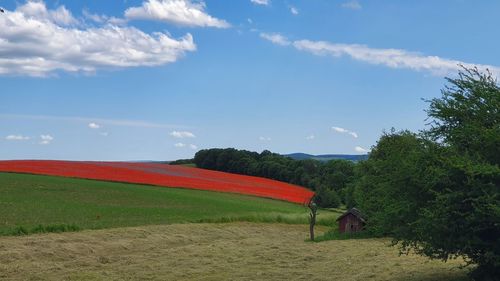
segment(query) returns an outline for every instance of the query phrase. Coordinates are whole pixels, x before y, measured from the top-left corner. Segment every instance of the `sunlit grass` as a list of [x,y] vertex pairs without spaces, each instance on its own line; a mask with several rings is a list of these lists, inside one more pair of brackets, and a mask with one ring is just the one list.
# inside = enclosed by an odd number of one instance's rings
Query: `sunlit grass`
[[[0,235],[14,235],[64,230],[71,230],[72,228],[64,228],[54,226],[71,225],[75,229],[96,229],[129,226],[194,222],[225,222],[240,221],[303,224],[308,224],[308,209],[303,206],[282,201],[235,194],[141,185],[47,176],[7,173],[0,173]],[[318,224],[331,225],[339,213],[331,211],[322,211],[318,218]]]

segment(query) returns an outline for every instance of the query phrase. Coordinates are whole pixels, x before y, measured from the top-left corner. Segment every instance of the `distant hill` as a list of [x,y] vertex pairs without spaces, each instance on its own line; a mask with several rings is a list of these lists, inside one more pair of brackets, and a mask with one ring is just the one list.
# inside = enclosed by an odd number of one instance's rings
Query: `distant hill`
[[367,154],[362,155],[358,155],[336,154],[313,155],[304,153],[290,153],[292,154],[288,154],[282,155],[288,157],[289,157],[293,159],[298,160],[312,159],[322,161],[328,161],[338,159],[348,160],[353,161],[358,161],[365,160],[369,157],[368,156]]

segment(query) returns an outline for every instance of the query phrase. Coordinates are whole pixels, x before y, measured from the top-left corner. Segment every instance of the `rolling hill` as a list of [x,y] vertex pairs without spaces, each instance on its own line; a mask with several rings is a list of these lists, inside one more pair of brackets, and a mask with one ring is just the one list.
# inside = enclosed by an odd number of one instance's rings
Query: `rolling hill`
[[[130,226],[166,224],[192,222],[220,222],[243,221],[295,223],[307,223],[307,208],[300,205],[282,201],[237,194],[180,188],[167,188],[155,186],[101,181],[63,177],[0,172],[0,235],[13,235],[47,232],[56,232],[73,231],[81,229],[97,229]],[[331,212],[331,216],[323,216],[318,223],[332,225],[339,213]]]
[[174,187],[195,189],[242,194],[275,199],[301,204],[306,204],[314,194],[311,190],[299,186],[264,178],[227,173],[190,167],[151,163],[129,162],[102,162],[78,161],[32,160],[13,160],[11,161],[0,161],[0,172],[11,172],[58,176],[140,184],[146,184],[167,187]]

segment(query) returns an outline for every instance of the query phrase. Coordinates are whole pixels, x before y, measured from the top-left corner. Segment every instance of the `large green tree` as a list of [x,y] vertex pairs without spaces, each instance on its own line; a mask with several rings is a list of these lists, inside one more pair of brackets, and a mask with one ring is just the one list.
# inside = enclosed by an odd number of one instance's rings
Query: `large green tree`
[[369,160],[360,165],[361,177],[356,186],[356,201],[369,218],[368,228],[375,233],[389,235],[406,251],[412,249],[429,257],[445,260],[460,256],[476,266],[472,276],[477,280],[500,280],[500,170],[499,166],[500,148],[500,89],[496,80],[488,73],[481,73],[476,69],[463,69],[456,78],[447,78],[448,84],[443,90],[441,97],[430,100],[428,114],[431,128],[418,134],[406,131],[384,134],[372,151]]
[[359,164],[361,176],[357,183],[356,200],[368,218],[368,229],[375,235],[390,235],[396,239],[403,239],[414,235],[410,224],[418,218],[419,210],[432,196],[431,189],[435,185],[436,179],[440,178],[441,171],[435,168],[435,145],[431,142],[424,140],[414,133],[407,131],[395,132],[394,130],[389,133],[384,133],[372,151],[368,160]]
[[471,262],[478,265],[473,275],[478,280],[500,280],[500,111],[500,87],[490,73],[482,73],[475,69],[463,69],[457,78],[448,78],[449,85],[442,91],[442,97],[430,100],[428,114],[432,121],[431,128],[424,134],[442,145],[443,155],[440,165],[448,173],[435,191],[435,197],[422,210],[420,218],[415,224],[418,239],[411,240],[405,245],[412,245],[428,256],[444,259],[456,256],[464,256]]

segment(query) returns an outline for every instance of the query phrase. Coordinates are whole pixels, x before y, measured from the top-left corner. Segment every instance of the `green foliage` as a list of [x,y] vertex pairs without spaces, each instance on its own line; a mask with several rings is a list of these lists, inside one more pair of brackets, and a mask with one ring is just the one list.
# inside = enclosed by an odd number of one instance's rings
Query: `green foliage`
[[449,85],[442,91],[443,97],[431,99],[428,114],[431,119],[431,129],[416,135],[407,131],[384,134],[372,151],[368,160],[360,164],[360,179],[356,182],[355,200],[368,217],[368,230],[373,233],[393,236],[395,244],[399,244],[404,252],[414,249],[419,253],[433,258],[445,260],[461,256],[471,263],[477,265],[471,276],[477,280],[499,280],[500,276],[500,110],[500,89],[495,80],[488,74],[479,73],[476,69],[464,69],[456,79],[447,79]]
[[[308,215],[306,211],[303,213],[294,213],[290,214],[278,213],[256,213],[244,215],[230,216],[225,216],[210,218],[206,218],[194,221],[201,223],[221,223],[244,222],[269,223],[297,224],[308,224]],[[341,213],[339,212],[332,212],[324,210],[320,210],[321,216],[318,216],[316,224],[324,226],[331,226],[335,224],[335,221]]]
[[[7,173],[0,173],[0,235],[24,235],[34,233],[74,231],[81,229],[95,229],[132,226],[207,221],[217,221],[223,218],[241,221],[247,220],[269,222],[294,222],[307,224],[308,210],[302,206],[277,200],[234,194],[183,189],[97,181],[57,177]],[[335,212],[333,216],[324,216],[331,223],[339,214]]]
[[453,148],[458,153],[479,162],[483,161],[494,165],[500,165],[500,88],[495,79],[489,74],[482,74],[476,69],[464,69],[456,79],[446,78],[449,83],[442,92],[442,97],[429,100],[430,106],[427,112],[432,121],[432,127],[426,133],[435,140],[439,140]]
[[443,175],[443,170],[436,168],[437,156],[437,145],[418,136],[408,131],[393,132],[384,134],[373,149],[368,160],[361,163],[360,168],[361,176],[357,184],[356,195],[356,201],[365,215],[369,218],[367,227],[375,235],[390,235],[396,239],[413,235],[411,224],[419,217],[419,208],[431,199],[433,195],[432,189],[436,186]]
[[340,206],[340,199],[336,192],[333,190],[328,189],[323,187],[321,187],[316,193],[316,195],[315,200],[319,207],[324,208],[333,207],[335,208]]
[[266,150],[261,153],[233,149],[233,148],[225,149],[211,149],[198,151],[193,159],[197,167],[207,169],[247,175],[263,177],[303,186],[316,191],[319,202],[321,207],[337,207],[342,203],[346,204],[347,198],[352,204],[352,188],[348,193],[348,186],[353,183],[356,176],[354,170],[356,165],[354,162],[345,160],[335,160],[324,162],[310,159],[302,160],[295,160]]
[[12,235],[21,236],[21,235],[25,235],[29,234],[29,232],[26,228],[22,226],[17,226],[19,227],[14,228],[11,232]]
[[23,235],[35,234],[40,233],[53,233],[72,232],[79,231],[82,229],[81,228],[74,224],[67,224],[45,225],[41,225],[41,224],[37,226],[30,229],[27,228],[22,226],[19,226],[13,229],[13,231],[9,234],[18,236]]
[[[421,217],[414,225],[418,236],[424,236],[424,239],[409,240],[409,245],[421,242],[420,251],[428,256],[444,259],[459,255],[467,257],[470,262],[479,265],[473,275],[478,280],[500,280],[500,107],[500,88],[495,79],[489,74],[482,74],[476,69],[464,69],[456,79],[448,79],[450,85],[444,89],[442,98],[431,100],[428,114],[433,120],[432,127],[426,134],[433,139],[441,142],[444,157],[440,164],[447,172],[446,180],[435,191],[435,197],[423,208]],[[440,236],[448,239],[436,239]],[[442,222],[449,222],[443,226]],[[432,234],[425,237],[425,233]]]
[[[340,240],[359,239],[367,239],[376,237],[375,235],[369,232],[365,231],[356,232],[352,233],[341,233],[336,229],[332,229],[322,234],[324,235],[317,236],[314,241],[315,242],[319,242],[333,240]],[[310,240],[305,240],[308,241],[312,241]]]
[[194,160],[192,159],[180,159],[173,161],[167,163],[170,165],[184,165],[189,166],[187,165],[192,165],[194,164]]

